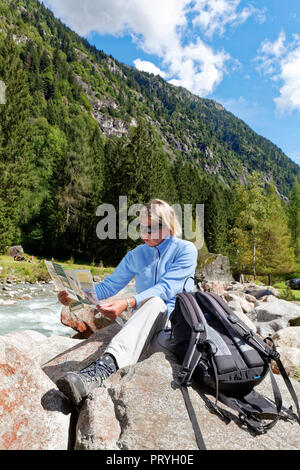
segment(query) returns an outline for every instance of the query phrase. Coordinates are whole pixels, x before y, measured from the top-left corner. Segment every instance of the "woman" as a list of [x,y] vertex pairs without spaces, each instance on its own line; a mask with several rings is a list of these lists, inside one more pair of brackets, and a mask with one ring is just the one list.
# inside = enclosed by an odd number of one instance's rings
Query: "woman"
[[[169,317],[174,308],[177,293],[182,292],[186,279],[194,275],[197,262],[197,251],[193,243],[178,238],[181,234],[181,228],[173,209],[165,202],[155,198],[140,213],[140,230],[144,243],[126,254],[113,273],[102,282],[95,286],[98,300],[106,299],[116,294],[122,289],[136,276],[136,294],[128,298],[102,302],[97,307],[100,312],[113,321],[125,310],[133,308],[133,314],[122,329],[112,340],[101,357],[86,368],[78,372],[69,372],[57,381],[57,387],[77,405],[95,388],[99,387],[108,376],[115,372],[118,368],[122,368],[136,363],[143,352],[150,347],[158,333],[166,326]],[[70,301],[65,290],[58,295],[61,304],[68,305]],[[191,278],[186,283],[186,291],[192,291],[194,286]]]

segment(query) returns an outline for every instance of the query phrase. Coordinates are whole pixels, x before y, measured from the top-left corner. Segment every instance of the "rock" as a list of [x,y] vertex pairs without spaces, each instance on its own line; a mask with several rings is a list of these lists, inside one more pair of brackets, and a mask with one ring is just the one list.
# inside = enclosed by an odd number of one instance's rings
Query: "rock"
[[8,340],[4,340],[0,336],[0,449],[5,450],[66,450],[68,446],[68,438],[71,408],[69,403],[61,392],[54,388],[52,382],[42,371],[37,362],[18,348]]
[[288,327],[290,319],[294,321],[300,317],[300,307],[290,302],[272,297],[272,301],[267,302],[263,302],[247,314],[252,321],[256,321],[257,331],[262,337],[271,336],[280,329]]
[[32,299],[32,296],[29,294],[23,294],[20,299],[23,300],[28,300]]
[[231,300],[227,301],[228,305],[232,311],[234,311],[236,313],[243,313],[243,312],[239,299],[237,298],[233,299],[233,297]]
[[224,287],[223,282],[219,281],[211,281],[209,282],[204,282],[202,283],[202,287],[205,292],[213,292],[220,296],[224,295]]
[[[163,353],[157,353],[132,367],[121,370],[106,381],[105,388],[95,390],[85,404],[84,417],[79,417],[77,429],[77,438],[75,449],[109,450],[118,448],[122,450],[198,450],[193,430],[181,392],[174,381],[179,369],[178,365],[170,356],[167,360]],[[273,429],[257,438],[238,425],[233,411],[222,405],[232,416],[232,421],[227,425],[207,408],[206,403],[207,398],[195,387],[190,387],[190,395],[205,442],[208,450],[251,450],[300,449],[299,425],[280,420]],[[282,393],[284,406],[290,405],[292,401],[281,377],[277,377],[277,382]],[[256,388],[264,395],[272,398],[269,377]],[[293,382],[297,393],[300,393],[300,383]],[[117,420],[122,430],[118,436]],[[102,426],[98,423],[103,415]],[[114,406],[109,402],[109,396]],[[86,419],[88,409],[89,419]]]
[[101,387],[92,399],[87,399],[81,409],[76,429],[76,435],[75,450],[120,450],[116,443],[118,440],[121,433],[121,425],[116,417],[114,404],[106,388]]
[[[180,391],[175,381],[180,367],[172,353],[157,353],[149,357],[143,356],[138,364],[120,370],[106,381],[103,386],[91,393],[79,411],[77,426],[72,417],[70,404],[53,383],[68,370],[80,370],[100,356],[111,339],[120,329],[119,324],[113,324],[95,333],[87,340],[76,340],[65,337],[47,337],[35,331],[15,332],[0,338],[0,448],[7,450],[64,450],[73,448],[80,450],[197,450],[193,429]],[[207,397],[202,394],[195,385],[189,391],[206,445],[209,450],[245,450],[300,449],[299,424],[280,420],[273,429],[258,438],[238,424],[235,411],[225,408],[232,414],[232,421],[227,425],[206,406]],[[283,397],[283,406],[290,407],[292,401],[282,379],[278,376],[277,381]],[[269,375],[257,388],[259,392],[272,399]],[[292,381],[296,394],[300,394],[300,383]],[[44,357],[49,361],[42,365]]]
[[100,356],[111,339],[121,328],[117,323],[111,325],[98,331],[86,340],[74,340],[80,342],[73,347],[64,351],[64,352],[53,358],[43,365],[43,370],[53,382],[55,382],[68,371],[79,370],[86,367]]
[[23,331],[14,331],[0,337],[0,341],[14,346],[21,352],[27,355],[39,365],[43,365],[55,356],[55,355],[60,354],[69,348],[74,347],[82,341],[63,336],[58,336],[48,337],[36,331],[28,330]]
[[[288,375],[288,376],[293,377],[295,376],[295,371],[297,366],[298,368],[300,364],[300,350],[299,348],[291,347],[286,347],[282,346],[284,347],[278,347],[277,350],[278,351],[280,355],[280,359]],[[275,361],[271,361],[271,365],[272,371],[276,374],[280,374],[280,372],[277,365]]]
[[71,312],[68,307],[63,307],[61,313],[61,321],[64,325],[69,327],[80,333],[81,338],[87,338],[97,331],[110,324],[111,324],[111,321],[103,316],[97,309],[87,306]]
[[231,310],[247,325],[250,329],[256,333],[257,331],[256,326],[248,317],[245,313],[243,308],[242,307],[242,303],[246,305],[246,303],[248,312],[250,308],[248,303],[245,300],[238,296],[228,292],[224,294],[224,298],[228,305]]
[[224,298],[228,303],[228,304],[232,309],[237,311],[241,311],[245,313],[250,312],[255,306],[256,302],[250,302],[246,300],[246,296],[241,293],[236,293],[236,290],[234,294],[228,292],[224,293]]
[[[277,348],[278,347],[290,347],[299,348],[300,350],[300,326],[296,326],[292,327],[288,327],[281,330],[275,333],[272,337],[273,340]],[[300,365],[300,363],[296,365]]]
[[230,282],[234,280],[231,273],[229,260],[227,256],[225,256],[218,254],[207,253],[205,254],[198,254],[198,262],[195,277],[198,282],[203,280],[208,281],[219,281]]
[[[244,292],[256,298],[256,299],[260,299],[265,296],[274,295],[275,295],[274,292],[269,289],[264,289],[260,288],[255,290],[246,289]],[[279,296],[279,293],[278,294]]]
[[17,256],[21,256],[21,258],[24,254],[24,251],[22,247],[23,246],[12,246],[9,251],[9,255],[12,257]]
[[[289,376],[294,377],[296,368],[300,365],[300,325],[295,327],[289,327],[282,329],[273,335],[272,338],[277,349],[280,354],[280,358]],[[272,361],[271,367],[274,373],[279,374],[280,372],[275,361]]]

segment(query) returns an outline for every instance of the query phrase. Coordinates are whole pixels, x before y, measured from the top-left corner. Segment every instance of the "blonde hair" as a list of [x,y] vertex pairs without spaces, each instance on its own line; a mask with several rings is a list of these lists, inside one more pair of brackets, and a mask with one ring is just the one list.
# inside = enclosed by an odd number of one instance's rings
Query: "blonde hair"
[[182,229],[175,212],[173,208],[166,202],[162,200],[158,199],[153,199],[143,208],[140,214],[140,217],[144,216],[149,217],[156,222],[160,223],[168,227],[170,232],[170,235],[178,237],[181,237],[182,233]]

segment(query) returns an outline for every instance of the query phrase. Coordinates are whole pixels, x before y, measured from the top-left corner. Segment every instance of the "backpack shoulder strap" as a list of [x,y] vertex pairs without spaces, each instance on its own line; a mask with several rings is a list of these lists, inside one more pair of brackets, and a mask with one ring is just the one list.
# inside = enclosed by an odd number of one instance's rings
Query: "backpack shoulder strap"
[[200,359],[202,352],[197,347],[198,344],[205,341],[207,337],[207,327],[205,318],[201,310],[192,293],[188,293],[184,293],[178,294],[179,301],[183,302],[184,306],[181,310],[182,315],[191,328],[191,335],[188,347],[183,361],[181,370],[178,377],[182,385],[183,384],[189,384],[193,373]]
[[189,394],[187,387],[185,385],[181,385],[181,387],[180,387],[185,403],[188,413],[194,432],[196,440],[199,450],[207,450],[204,442],[203,438],[197,419]]
[[191,401],[187,387],[190,383],[192,375],[201,357],[201,351],[197,350],[197,345],[202,341],[204,342],[207,337],[207,331],[205,318],[200,308],[193,295],[194,294],[183,292],[177,296],[184,306],[181,310],[183,317],[191,328],[191,335],[189,344],[178,377],[180,383],[180,387],[188,414],[192,425],[199,450],[207,450],[203,438],[197,419],[194,408]]

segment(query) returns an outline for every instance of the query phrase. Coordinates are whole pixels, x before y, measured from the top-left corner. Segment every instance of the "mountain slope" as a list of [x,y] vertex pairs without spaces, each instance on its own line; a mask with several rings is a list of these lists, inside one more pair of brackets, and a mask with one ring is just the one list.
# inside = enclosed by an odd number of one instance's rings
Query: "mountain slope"
[[[103,52],[97,50],[64,25],[42,4],[35,0],[0,0],[0,33],[3,38],[8,30],[12,30],[25,65],[28,64],[31,92],[35,93],[42,86],[46,101],[53,100],[59,101],[62,107],[69,105],[64,90],[67,81],[76,81],[78,86],[74,99],[87,113],[96,119],[105,137],[126,137],[131,126],[135,126],[139,117],[147,120],[158,143],[169,155],[172,161],[180,155],[195,162],[203,173],[211,174],[230,187],[234,181],[247,182],[247,175],[255,170],[260,171],[266,181],[274,180],[281,195],[288,196],[296,175],[300,175],[300,168],[277,147],[266,139],[258,135],[242,121],[238,119],[213,100],[199,98],[182,88],[175,87],[167,83],[160,77],[138,71],[117,61]],[[52,65],[59,50],[73,73],[56,84]],[[44,66],[40,74],[41,84],[34,82],[33,60],[37,50],[43,48]]]

